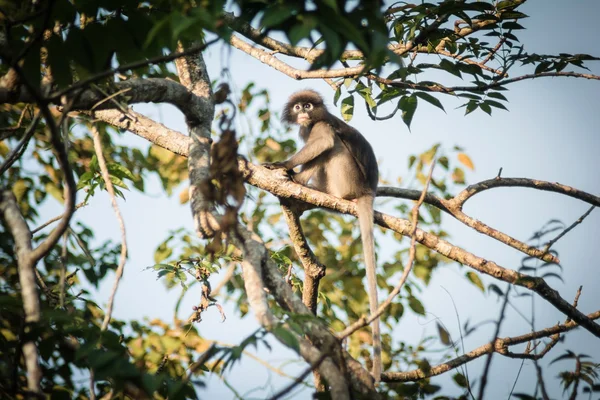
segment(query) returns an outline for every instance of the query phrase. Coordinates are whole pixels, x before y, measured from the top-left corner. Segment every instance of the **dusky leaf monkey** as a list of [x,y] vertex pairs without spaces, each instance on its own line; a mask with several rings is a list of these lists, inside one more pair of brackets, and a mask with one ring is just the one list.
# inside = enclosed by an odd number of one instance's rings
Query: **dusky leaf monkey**
[[[378,166],[372,147],[360,132],[328,112],[322,98],[316,91],[304,90],[293,94],[285,106],[282,116],[282,121],[300,126],[299,134],[306,145],[287,161],[264,164],[271,169],[282,168],[288,170],[292,179],[296,182],[344,199],[356,201],[366,267],[370,312],[375,313],[378,307],[373,228],[373,203],[378,182]],[[379,317],[372,322],[373,344],[373,365],[372,374],[376,382],[380,381],[381,369],[381,342]],[[292,171],[297,166],[301,167],[300,173]]]

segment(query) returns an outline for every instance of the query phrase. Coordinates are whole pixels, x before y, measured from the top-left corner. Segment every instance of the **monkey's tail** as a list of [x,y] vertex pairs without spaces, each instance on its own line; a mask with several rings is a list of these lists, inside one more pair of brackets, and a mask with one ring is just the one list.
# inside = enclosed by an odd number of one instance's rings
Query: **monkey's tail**
[[[376,273],[376,265],[374,239],[374,216],[373,205],[374,197],[370,194],[357,199],[357,205],[359,224],[366,267],[370,313],[374,314],[377,310],[379,303],[378,304]],[[380,321],[377,317],[372,323],[373,353],[373,363],[372,374],[376,383],[379,383],[382,371],[381,350]]]

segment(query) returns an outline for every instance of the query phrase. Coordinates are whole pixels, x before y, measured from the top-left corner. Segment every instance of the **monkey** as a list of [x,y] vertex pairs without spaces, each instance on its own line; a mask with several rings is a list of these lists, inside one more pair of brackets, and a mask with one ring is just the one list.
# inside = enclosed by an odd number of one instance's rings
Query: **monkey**
[[[366,268],[370,313],[376,313],[378,306],[376,275],[376,264],[374,246],[374,217],[373,204],[379,177],[377,161],[372,147],[360,132],[328,112],[320,94],[312,90],[305,90],[293,93],[284,107],[281,118],[283,122],[300,126],[299,135],[305,144],[298,152],[286,161],[262,164],[267,168],[274,169],[281,168],[287,170],[292,180],[298,183],[343,199],[356,201],[358,217]],[[380,326],[379,317],[372,322],[373,358],[372,374],[377,384],[380,380],[382,370]],[[297,166],[301,167],[300,173],[292,170]]]

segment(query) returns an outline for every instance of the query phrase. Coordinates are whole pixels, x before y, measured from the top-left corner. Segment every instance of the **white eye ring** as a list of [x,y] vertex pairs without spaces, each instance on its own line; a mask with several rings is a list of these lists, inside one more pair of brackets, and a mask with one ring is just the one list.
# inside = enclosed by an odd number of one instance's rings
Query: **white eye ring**
[[311,103],[306,103],[304,106],[305,109],[307,110],[311,110],[313,107]]
[[301,110],[301,108],[302,108],[300,104],[296,104],[294,107],[294,110],[297,111]]

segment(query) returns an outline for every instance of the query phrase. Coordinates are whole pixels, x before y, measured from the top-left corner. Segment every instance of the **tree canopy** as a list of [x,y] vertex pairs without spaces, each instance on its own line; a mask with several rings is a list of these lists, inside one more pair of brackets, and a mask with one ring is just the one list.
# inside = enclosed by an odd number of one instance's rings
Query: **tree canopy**
[[[293,80],[324,81],[332,90],[325,95],[349,123],[363,106],[375,131],[382,120],[393,120],[416,136],[413,120],[426,104],[448,113],[452,107],[493,116],[508,109],[513,85],[535,79],[574,78],[598,85],[598,54],[580,52],[551,54],[532,53],[520,38],[535,7],[525,0],[446,0],[435,2],[325,1],[224,1],[0,0],[0,219],[0,394],[3,398],[158,399],[200,398],[211,393],[205,386],[212,374],[221,377],[236,397],[243,397],[227,381],[227,374],[256,352],[267,353],[274,345],[285,346],[303,362],[293,376],[261,359],[260,364],[285,378],[271,398],[293,398],[300,388],[321,398],[494,398],[489,387],[492,356],[533,362],[536,373],[529,393],[511,393],[518,399],[548,399],[558,395],[546,389],[542,360],[565,364],[559,378],[569,398],[599,390],[597,357],[557,346],[576,327],[596,342],[600,336],[600,311],[577,307],[582,291],[561,294],[554,285],[570,273],[561,263],[555,244],[581,225],[600,203],[599,196],[572,186],[526,177],[505,177],[501,168],[495,177],[467,185],[468,172],[476,167],[467,149],[433,144],[409,157],[405,180],[391,181],[387,173],[379,182],[375,218],[379,250],[378,266],[384,361],[383,383],[375,386],[369,372],[371,342],[368,307],[355,204],[294,183],[281,171],[268,170],[259,164],[286,159],[299,148],[288,127],[279,122],[281,107],[273,102],[265,77],[234,76],[227,66],[233,51]],[[140,264],[129,253],[122,205],[134,192],[152,196],[158,187],[163,197],[178,193],[181,203],[189,203],[194,230],[183,227],[165,233],[162,243],[145,249],[155,260],[148,268],[177,300],[174,319],[114,319],[115,299],[124,270]],[[416,345],[405,342],[398,328],[408,312],[424,316],[428,312],[421,298],[432,278],[444,265],[458,265],[464,279],[483,292],[499,296],[497,313],[486,316],[492,321],[462,322],[458,338],[442,322],[436,321],[437,337],[426,336]],[[517,187],[550,192],[590,206],[578,220],[564,223],[553,218],[541,228],[532,227],[532,240],[522,240],[481,221],[463,208],[476,195]],[[457,246],[445,227],[450,218],[522,255],[522,264],[516,267],[485,257],[482,249]],[[205,316],[214,312],[233,328],[248,313],[257,321],[256,331],[233,344],[211,339]],[[98,221],[78,217],[107,191],[121,234],[104,242],[97,240]],[[169,104],[182,114],[186,133],[132,107],[141,103]],[[554,325],[536,326],[533,297],[559,312],[562,320]],[[526,320],[515,335],[501,336],[501,328],[511,306]],[[494,335],[473,349],[464,347],[464,339],[489,322]],[[135,223],[138,236],[152,227],[157,213]],[[224,58],[219,76],[209,76],[209,57]],[[109,282],[111,289],[107,304],[102,304],[93,291]],[[50,220],[43,210],[57,202],[64,209]],[[514,304],[524,295],[532,298],[530,310]],[[467,365],[482,357],[485,361],[469,375]],[[192,310],[180,309],[188,297],[195,298]],[[129,145],[132,133],[145,145]],[[399,142],[390,132],[390,146]],[[498,206],[487,196],[489,209]],[[438,375],[452,376],[441,384]]]

